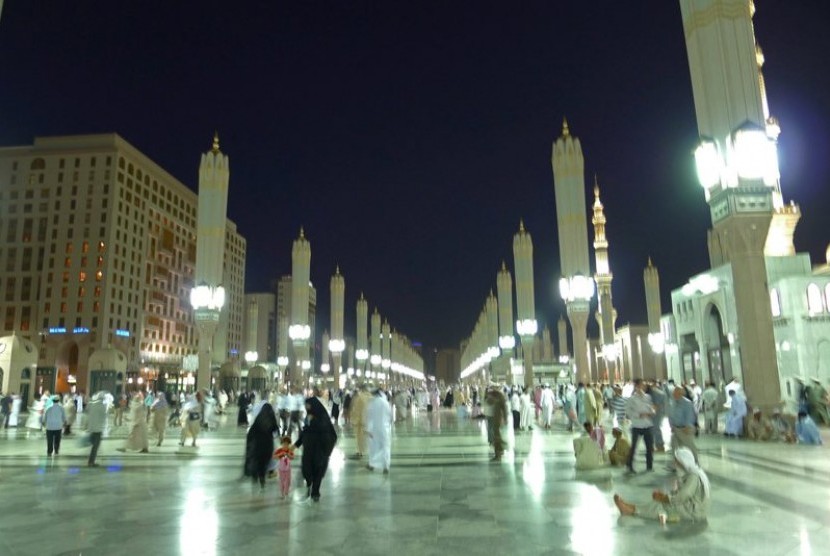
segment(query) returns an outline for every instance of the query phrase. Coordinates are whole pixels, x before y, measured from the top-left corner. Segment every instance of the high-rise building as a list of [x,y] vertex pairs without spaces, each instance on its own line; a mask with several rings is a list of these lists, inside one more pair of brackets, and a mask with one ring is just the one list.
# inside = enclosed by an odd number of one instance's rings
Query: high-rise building
[[[135,386],[181,371],[184,357],[195,353],[197,340],[189,297],[195,271],[197,194],[116,134],[96,135],[36,138],[33,145],[0,148],[0,289],[3,293],[2,335],[17,333],[33,341],[38,349],[37,371],[28,378],[13,376],[5,380],[28,381],[30,396],[44,390],[69,391],[73,386],[86,390],[108,389],[114,392],[132,382]],[[217,333],[225,358],[239,352],[242,336],[243,291],[246,244],[231,221],[227,221],[224,283],[228,293],[226,321]],[[124,368],[90,368],[88,364],[94,353],[114,349]]]

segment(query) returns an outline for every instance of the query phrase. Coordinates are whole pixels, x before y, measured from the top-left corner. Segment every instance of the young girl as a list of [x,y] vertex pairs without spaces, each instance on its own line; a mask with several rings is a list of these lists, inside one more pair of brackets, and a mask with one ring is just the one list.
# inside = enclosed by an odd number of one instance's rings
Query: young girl
[[285,499],[289,491],[291,482],[291,461],[294,457],[294,449],[290,436],[283,436],[281,439],[281,446],[275,452],[274,456],[277,461],[277,467],[279,475],[281,498]]

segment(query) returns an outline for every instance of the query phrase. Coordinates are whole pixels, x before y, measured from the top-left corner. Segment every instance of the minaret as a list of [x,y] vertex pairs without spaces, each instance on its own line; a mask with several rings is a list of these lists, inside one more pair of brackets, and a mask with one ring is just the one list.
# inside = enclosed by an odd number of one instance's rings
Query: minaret
[[615,323],[617,315],[612,303],[612,291],[611,287],[613,275],[610,269],[609,252],[609,245],[606,234],[606,219],[603,205],[600,199],[600,190],[595,176],[593,213],[592,222],[594,229],[594,247],[596,271],[594,277],[597,289],[598,307],[595,317],[599,326],[601,347],[607,375],[606,380],[617,381],[619,377],[611,375],[613,364],[617,358],[615,339]]
[[560,357],[565,356],[569,356],[570,353],[567,341],[567,323],[563,316],[560,315],[557,325],[558,329],[558,354]]
[[[510,359],[514,358],[515,339],[513,327],[513,292],[512,277],[503,260],[501,268],[497,274],[497,295],[498,317],[498,345],[504,358],[508,359],[508,368]],[[507,370],[507,383],[512,385],[512,370]]]
[[294,350],[294,359],[291,378],[292,388],[304,388],[303,372],[310,370],[311,364],[309,352],[309,344],[311,333],[309,323],[309,295],[311,250],[310,243],[305,237],[303,229],[301,227],[298,238],[292,244],[291,322],[289,333]]
[[[210,388],[210,369],[213,364],[221,365],[227,356],[224,349],[226,342],[217,340],[215,334],[222,318],[224,299],[223,274],[229,177],[229,158],[220,151],[218,133],[214,136],[211,150],[201,156],[199,174],[195,286],[190,298],[197,314],[196,322],[199,336],[199,364],[196,381],[198,388]],[[200,289],[202,294],[195,294]]]
[[550,363],[553,359],[552,341],[550,329],[546,324],[542,332],[542,339],[541,360],[546,363]]
[[371,371],[377,372],[382,362],[381,351],[381,317],[376,306],[371,317],[370,355],[370,359]]
[[649,257],[648,262],[643,274],[646,300],[649,336],[649,343],[655,358],[655,364],[656,378],[666,378],[663,352],[665,348],[665,340],[662,336],[660,319],[662,314],[659,275],[657,267],[653,265],[651,257]]
[[381,330],[382,337],[381,344],[381,367],[384,373],[389,374],[391,365],[391,329],[388,321],[384,321]]
[[560,294],[566,304],[568,318],[571,326],[577,378],[580,382],[591,382],[588,358],[587,322],[590,311],[590,302],[594,293],[594,283],[590,273],[584,176],[584,161],[579,139],[571,136],[565,119],[561,136],[554,142],[552,150],[552,162],[554,181],[560,254],[560,266],[562,277],[559,284]]
[[345,279],[340,272],[338,265],[335,272],[330,281],[330,300],[331,338],[328,343],[328,347],[333,363],[333,380],[335,389],[340,389],[341,356],[345,348],[344,329]]
[[538,326],[535,316],[535,301],[533,267],[533,245],[531,235],[525,230],[524,223],[520,219],[519,230],[514,236],[513,244],[514,262],[516,277],[517,315],[516,329],[521,339],[524,365],[524,382],[526,389],[534,386],[533,363],[533,345]]
[[356,307],[356,332],[357,336],[356,340],[357,346],[354,354],[357,361],[358,368],[365,371],[365,364],[369,357],[368,330],[368,304],[362,291],[357,302]]
[[[760,66],[763,61],[756,44],[753,25],[754,3],[750,0],[680,0],[697,120],[701,141],[695,153],[698,176],[710,208],[712,227],[708,235],[710,261],[713,268],[726,264],[731,266],[738,331],[730,349],[723,351],[723,356],[735,369],[740,368],[749,397],[758,408],[770,409],[780,402],[781,392],[766,270],[766,257],[793,253],[792,236],[800,214],[797,205],[784,205],[781,192],[776,139],[780,130],[777,122],[768,116]],[[708,366],[708,357],[702,357],[701,362],[708,379],[714,379]],[[717,349],[721,346],[701,346],[701,350]]]

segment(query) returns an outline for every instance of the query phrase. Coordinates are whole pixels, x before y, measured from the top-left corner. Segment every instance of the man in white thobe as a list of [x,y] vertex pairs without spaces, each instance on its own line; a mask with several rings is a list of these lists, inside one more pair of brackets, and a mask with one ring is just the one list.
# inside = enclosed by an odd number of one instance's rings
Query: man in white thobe
[[540,399],[542,426],[546,429],[550,429],[555,399],[553,392],[547,384],[545,384],[542,390]]
[[391,439],[392,411],[389,403],[381,391],[377,390],[367,406],[363,425],[369,438],[368,470],[381,469],[385,475],[389,472],[391,456]]
[[725,432],[726,436],[731,436],[738,437],[743,436],[744,428],[744,418],[747,413],[747,406],[746,399],[741,392],[730,391],[729,396],[731,401],[729,413],[727,419]]

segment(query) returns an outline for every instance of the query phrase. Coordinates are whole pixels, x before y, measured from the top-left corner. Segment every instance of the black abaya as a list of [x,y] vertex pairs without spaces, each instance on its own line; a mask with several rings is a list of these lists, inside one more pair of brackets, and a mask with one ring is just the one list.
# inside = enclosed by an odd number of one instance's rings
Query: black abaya
[[312,498],[316,500],[320,498],[320,485],[326,473],[330,456],[337,440],[337,435],[327,412],[318,399],[312,397],[306,400],[306,405],[308,412],[308,423],[302,430],[295,446],[304,448],[301,461],[303,476]]
[[263,487],[265,483],[265,476],[274,451],[274,440],[273,435],[277,432],[278,428],[276,416],[271,405],[266,402],[262,407],[247,434],[246,439],[246,447],[244,475],[259,481]]

